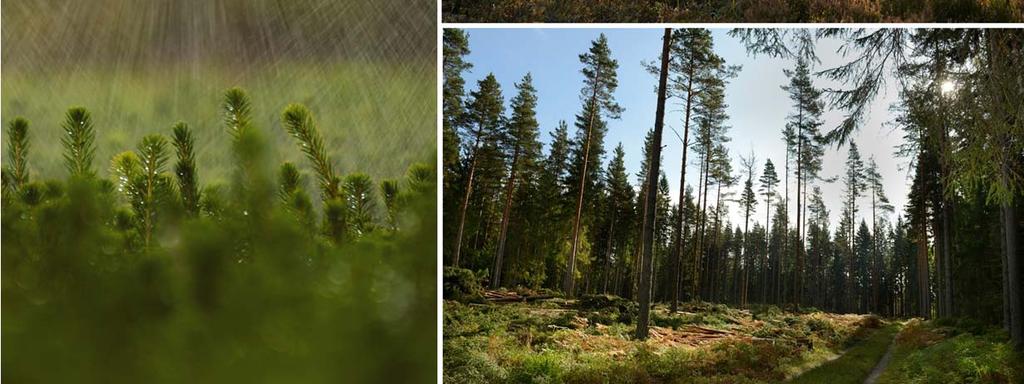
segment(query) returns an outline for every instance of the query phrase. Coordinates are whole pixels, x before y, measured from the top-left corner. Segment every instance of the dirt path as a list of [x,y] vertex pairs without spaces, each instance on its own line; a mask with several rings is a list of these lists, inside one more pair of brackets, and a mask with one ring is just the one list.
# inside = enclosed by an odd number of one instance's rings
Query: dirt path
[[865,379],[864,384],[875,384],[890,362],[892,358],[893,350],[895,346],[895,337],[893,341],[889,346],[885,354],[876,365],[873,369],[869,376]]

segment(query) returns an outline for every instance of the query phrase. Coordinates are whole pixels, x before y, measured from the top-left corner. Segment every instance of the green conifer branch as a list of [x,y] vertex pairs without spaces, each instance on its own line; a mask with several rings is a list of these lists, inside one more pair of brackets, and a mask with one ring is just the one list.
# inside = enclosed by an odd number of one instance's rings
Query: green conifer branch
[[164,166],[168,160],[168,155],[166,151],[167,141],[162,135],[152,134],[144,137],[140,143],[138,150],[138,154],[141,161],[142,177],[141,183],[142,187],[141,193],[143,202],[141,219],[145,246],[149,248],[155,225],[158,205],[165,196],[167,179],[161,175]]
[[290,104],[285,109],[282,115],[282,119],[287,132],[299,141],[301,149],[312,164],[317,174],[322,196],[324,202],[340,197],[339,181],[325,147],[323,139],[318,131],[311,113],[305,106],[298,104]]
[[65,150],[63,155],[66,167],[71,177],[90,177],[96,174],[92,166],[95,149],[94,145],[95,134],[90,114],[84,107],[73,107],[68,110],[64,121],[61,125],[64,131],[64,136],[60,139]]
[[349,223],[353,232],[359,235],[365,234],[374,230],[374,217],[375,205],[374,188],[372,180],[367,174],[361,173],[354,173],[349,175],[345,178],[344,189],[348,202],[347,206],[349,210]]
[[27,156],[29,148],[28,133],[29,122],[25,118],[18,117],[10,122],[8,129],[8,155],[10,160],[9,173],[9,178],[10,188],[14,191],[19,190],[21,186],[29,182],[29,172],[27,168]]
[[245,91],[238,87],[227,89],[225,93],[223,106],[225,115],[225,123],[229,132],[236,140],[244,134],[251,126],[251,106],[250,101]]
[[284,203],[291,201],[291,196],[300,188],[301,180],[301,175],[296,166],[290,162],[284,162],[279,169],[279,195]]
[[399,192],[399,188],[398,181],[390,179],[386,180],[382,180],[380,184],[381,195],[382,195],[385,205],[389,227],[393,230],[397,229],[398,200]]
[[191,216],[196,216],[199,211],[199,203],[200,199],[197,178],[197,173],[194,150],[194,139],[190,130],[186,123],[182,122],[178,122],[173,128],[173,144],[176,150],[177,162],[175,166],[175,172],[178,182],[178,187],[181,197],[181,202],[186,212]]

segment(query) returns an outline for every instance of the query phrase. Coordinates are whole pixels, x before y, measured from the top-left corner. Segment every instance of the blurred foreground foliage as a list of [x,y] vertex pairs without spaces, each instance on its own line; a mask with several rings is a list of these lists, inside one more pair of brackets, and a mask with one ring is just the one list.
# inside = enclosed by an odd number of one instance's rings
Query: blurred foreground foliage
[[[172,141],[159,134],[145,137],[136,151],[123,152],[110,160],[112,179],[97,177],[88,155],[94,134],[87,111],[75,109],[68,114],[68,136],[64,156],[71,174],[66,179],[37,181],[10,168],[30,147],[31,129],[19,152],[8,149],[4,171],[2,205],[2,309],[3,379],[13,383],[318,382],[424,382],[436,378],[436,187],[433,167],[413,163],[404,179],[382,181],[380,196],[364,175],[352,176],[324,206],[323,215],[317,215],[304,188],[303,166],[285,164],[278,174],[265,158],[267,146],[256,126],[232,132],[233,178],[229,183],[201,187],[193,184],[203,169],[190,160],[191,140],[185,125],[175,125]],[[234,89],[225,100],[226,123],[232,130],[232,109],[241,101]],[[21,133],[26,121],[11,124]],[[357,179],[359,190],[348,190]]]

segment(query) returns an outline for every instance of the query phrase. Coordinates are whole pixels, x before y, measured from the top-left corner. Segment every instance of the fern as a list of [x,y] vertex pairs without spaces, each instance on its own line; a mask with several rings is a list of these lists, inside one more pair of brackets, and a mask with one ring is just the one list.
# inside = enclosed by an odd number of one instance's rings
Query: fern
[[297,139],[303,152],[312,164],[317,175],[321,191],[322,200],[326,202],[340,197],[339,180],[330,159],[327,154],[322,137],[318,131],[313,118],[311,114],[305,106],[298,104],[290,104],[285,109],[282,116],[284,126],[288,133]]
[[29,124],[26,119],[19,117],[11,121],[8,128],[8,155],[10,159],[9,177],[10,189],[17,192],[23,184],[29,183],[29,172],[27,168],[27,156],[29,148],[28,135],[28,130]]
[[68,110],[64,121],[61,125],[64,131],[64,136],[60,139],[65,151],[63,155],[65,164],[71,177],[91,177],[96,174],[92,167],[95,149],[94,145],[95,135],[90,114],[84,107],[73,107]]
[[199,213],[199,201],[200,199],[197,178],[198,180],[194,151],[194,139],[188,126],[183,122],[179,122],[173,128],[173,144],[176,150],[177,160],[175,167],[175,171],[178,182],[178,187],[181,197],[181,202],[187,214],[194,217]]

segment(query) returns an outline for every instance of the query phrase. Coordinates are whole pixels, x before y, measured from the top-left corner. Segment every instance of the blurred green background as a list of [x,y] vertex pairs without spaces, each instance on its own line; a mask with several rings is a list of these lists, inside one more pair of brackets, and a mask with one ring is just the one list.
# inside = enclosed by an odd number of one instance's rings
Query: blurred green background
[[33,149],[29,156],[31,172],[47,177],[62,175],[59,153],[59,125],[68,106],[84,106],[92,112],[97,132],[97,168],[106,176],[112,155],[131,148],[147,133],[169,134],[171,125],[180,119],[190,124],[197,135],[199,174],[202,184],[226,179],[227,141],[219,108],[223,91],[235,85],[246,89],[253,101],[254,121],[271,142],[271,160],[299,162],[302,156],[281,127],[280,113],[289,102],[303,103],[314,112],[331,153],[343,173],[359,170],[376,178],[401,176],[410,163],[433,157],[436,145],[435,2],[430,0],[339,1],[325,0],[87,0],[26,0],[2,2],[2,90],[0,117],[5,124],[18,115],[30,120]]

